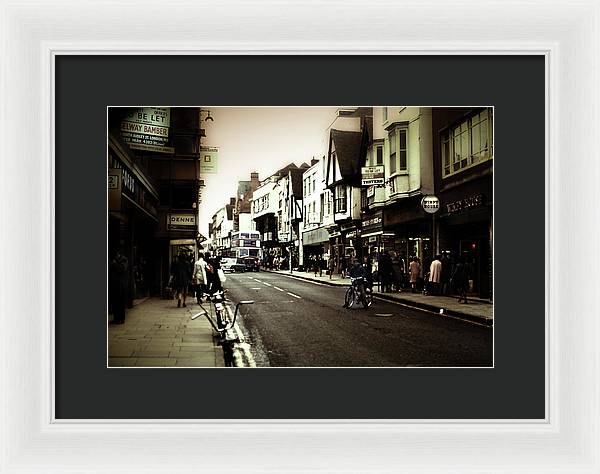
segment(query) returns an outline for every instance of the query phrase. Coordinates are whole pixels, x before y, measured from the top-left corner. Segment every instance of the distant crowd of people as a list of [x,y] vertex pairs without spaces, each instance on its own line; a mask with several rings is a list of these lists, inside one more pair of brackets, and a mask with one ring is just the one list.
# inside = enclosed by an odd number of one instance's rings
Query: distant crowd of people
[[421,291],[427,295],[458,295],[459,302],[467,302],[467,295],[471,270],[465,258],[461,256],[457,261],[453,261],[447,252],[435,256],[429,265],[424,268],[419,258],[415,256],[410,257],[407,264],[398,252],[385,250],[365,257],[362,262],[352,255],[339,256],[335,255],[319,254],[308,255],[305,259],[305,272],[311,272],[316,276],[323,276],[324,271],[328,273],[330,280],[336,272],[343,278],[350,276],[350,270],[358,264],[366,268],[369,279],[379,282],[381,292],[398,292],[407,289],[413,292]]

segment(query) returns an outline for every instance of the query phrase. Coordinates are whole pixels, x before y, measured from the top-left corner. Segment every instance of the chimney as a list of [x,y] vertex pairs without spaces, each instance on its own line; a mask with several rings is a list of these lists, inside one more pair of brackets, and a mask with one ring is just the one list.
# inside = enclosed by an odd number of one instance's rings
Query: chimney
[[251,172],[250,177],[252,182],[253,181],[259,181],[259,173],[255,172]]
[[312,166],[318,163],[320,161],[314,158],[312,158],[310,165],[311,166]]
[[235,197],[231,197],[230,200],[230,205],[235,205],[236,201],[236,198]]

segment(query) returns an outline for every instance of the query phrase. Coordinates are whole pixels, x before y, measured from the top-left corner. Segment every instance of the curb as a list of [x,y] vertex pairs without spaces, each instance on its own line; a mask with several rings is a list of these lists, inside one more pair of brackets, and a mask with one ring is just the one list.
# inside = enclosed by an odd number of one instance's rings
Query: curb
[[[474,322],[488,326],[493,328],[493,318],[488,318],[476,315],[469,314],[453,310],[444,309],[444,313],[440,314],[439,312],[441,308],[436,305],[418,302],[403,298],[394,297],[381,293],[377,293],[372,296],[380,299],[399,303],[408,306],[428,311],[439,316],[450,316]],[[282,275],[311,282],[316,282],[324,285],[341,287],[347,285],[324,281],[316,280],[306,277],[300,275],[283,273],[276,271],[261,269],[261,271]]]

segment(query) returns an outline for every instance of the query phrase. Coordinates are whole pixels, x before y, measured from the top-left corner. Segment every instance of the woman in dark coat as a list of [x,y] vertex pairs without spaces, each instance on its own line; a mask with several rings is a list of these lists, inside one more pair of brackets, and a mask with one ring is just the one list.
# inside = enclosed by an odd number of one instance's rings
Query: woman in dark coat
[[188,288],[191,280],[192,269],[190,264],[184,253],[180,253],[176,261],[172,263],[171,267],[172,283],[174,289],[177,295],[177,307],[186,307],[186,300]]
[[461,257],[458,264],[455,267],[452,277],[452,281],[455,291],[458,295],[458,302],[461,303],[463,299],[465,304],[467,303],[467,295],[466,297],[469,281],[468,269],[464,257]]

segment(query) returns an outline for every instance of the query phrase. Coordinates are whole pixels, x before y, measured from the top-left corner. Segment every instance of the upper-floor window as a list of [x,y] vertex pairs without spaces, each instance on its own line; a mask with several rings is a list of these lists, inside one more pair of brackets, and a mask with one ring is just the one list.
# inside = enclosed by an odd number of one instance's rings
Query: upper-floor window
[[398,129],[389,133],[390,153],[390,175],[398,171],[407,171],[407,129]]
[[382,112],[382,118],[383,122],[386,122],[388,119],[388,107],[383,107]]
[[493,154],[492,134],[491,119],[491,109],[484,109],[484,110],[472,115],[451,127],[442,133],[441,139],[443,171],[443,177],[449,176],[469,167],[492,158]]
[[383,146],[377,146],[376,149],[376,160],[375,165],[383,165]]
[[336,185],[335,190],[334,211],[337,213],[342,213],[346,212],[347,208],[346,185]]

